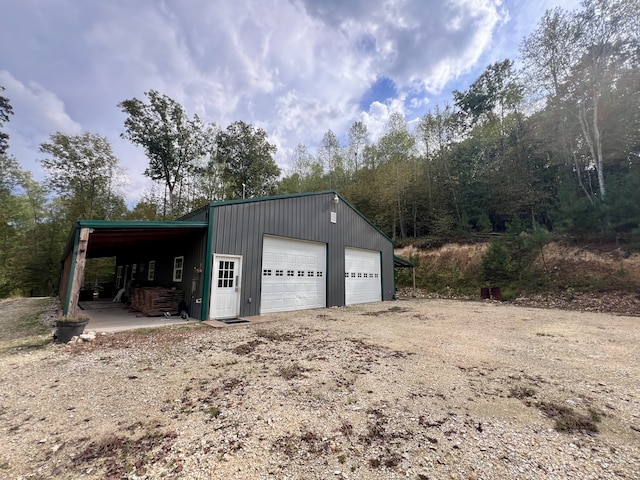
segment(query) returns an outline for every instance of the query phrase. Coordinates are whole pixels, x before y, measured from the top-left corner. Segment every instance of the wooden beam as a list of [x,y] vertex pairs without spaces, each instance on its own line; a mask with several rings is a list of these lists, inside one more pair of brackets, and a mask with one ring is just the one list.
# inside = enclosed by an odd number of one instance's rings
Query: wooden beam
[[80,293],[80,290],[84,284],[85,271],[86,255],[90,231],[90,228],[81,228],[78,246],[76,253],[73,272],[73,280],[71,290],[70,301],[67,316],[75,316],[77,311]]

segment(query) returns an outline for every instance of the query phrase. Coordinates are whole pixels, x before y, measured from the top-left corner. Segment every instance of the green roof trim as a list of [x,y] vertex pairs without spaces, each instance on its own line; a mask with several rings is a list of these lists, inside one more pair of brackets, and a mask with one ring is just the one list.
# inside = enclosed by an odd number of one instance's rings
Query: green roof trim
[[412,262],[401,257],[394,255],[393,257],[394,263],[394,267],[401,268],[412,268],[417,266]]
[[81,228],[106,229],[130,229],[163,228],[171,229],[174,228],[180,229],[189,228],[208,228],[208,222],[200,221],[143,221],[145,220],[131,221],[103,220],[80,220],[75,223],[76,227]]
[[277,195],[262,197],[254,197],[242,199],[229,200],[223,201],[211,202],[209,205],[213,207],[226,205],[246,203],[266,201],[284,199],[318,195],[331,194],[337,194],[337,192],[330,190],[323,190],[325,191],[310,192],[291,194],[287,194]]

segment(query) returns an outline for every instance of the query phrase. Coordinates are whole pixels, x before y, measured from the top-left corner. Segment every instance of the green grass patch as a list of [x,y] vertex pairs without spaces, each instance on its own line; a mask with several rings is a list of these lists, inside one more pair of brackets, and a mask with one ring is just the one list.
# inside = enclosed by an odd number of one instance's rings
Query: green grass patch
[[0,308],[3,313],[0,317],[0,354],[6,354],[15,350],[34,349],[41,348],[52,342],[51,326],[46,323],[45,316],[46,312],[55,310],[55,299],[48,298],[14,298],[0,300]]

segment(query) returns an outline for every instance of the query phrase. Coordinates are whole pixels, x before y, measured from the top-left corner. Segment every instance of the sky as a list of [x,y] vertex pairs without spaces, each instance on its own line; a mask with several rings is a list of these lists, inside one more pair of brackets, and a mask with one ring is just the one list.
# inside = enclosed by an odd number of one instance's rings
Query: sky
[[372,141],[380,137],[390,114],[400,111],[412,123],[436,106],[451,102],[453,90],[465,90],[490,64],[509,58],[516,60],[521,40],[533,31],[545,10],[559,6],[569,10],[579,7],[579,0],[80,0],[3,0],[0,21],[0,83],[15,112],[3,130],[10,135],[9,151],[38,181],[46,178],[38,160],[44,158],[37,148],[54,133],[78,134],[87,131],[107,137],[126,172],[126,201],[133,206],[152,183],[142,175],[148,163],[142,149],[121,138],[125,117],[117,103],[130,98],[146,99],[144,93],[153,89],[178,101],[187,112],[223,129],[238,119],[264,129],[277,149],[275,159],[285,174],[291,166],[293,149],[302,142],[313,152],[329,129],[346,143],[346,133],[355,120],[366,124]]

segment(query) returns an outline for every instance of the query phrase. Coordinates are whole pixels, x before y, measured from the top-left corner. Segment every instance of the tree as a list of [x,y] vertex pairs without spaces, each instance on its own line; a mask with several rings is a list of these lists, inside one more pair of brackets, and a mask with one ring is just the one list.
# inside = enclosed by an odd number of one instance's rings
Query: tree
[[637,56],[639,47],[637,35],[638,22],[637,3],[626,0],[585,0],[583,4],[584,10],[575,17],[580,32],[579,43],[582,55],[573,70],[575,90],[571,92],[584,141],[588,148],[588,162],[596,169],[599,193],[603,200],[606,195],[606,187],[604,171],[603,138],[606,116],[602,109],[602,99],[606,89],[615,86],[620,77],[621,70],[626,68],[631,56]]
[[562,88],[570,74],[572,65],[577,55],[576,42],[578,35],[573,20],[572,14],[559,7],[545,12],[535,31],[528,37],[524,39],[520,48],[520,56],[524,64],[524,73],[529,92],[535,96],[546,95],[553,101],[558,99],[562,93]]
[[[462,218],[458,203],[457,192],[457,180],[451,167],[451,156],[449,152],[457,139],[458,123],[458,117],[449,104],[442,109],[438,106],[420,119],[417,131],[424,148],[424,171],[429,205],[434,218],[443,212],[454,210],[459,223]],[[444,193],[448,192],[450,196]]]
[[459,181],[460,209],[477,228],[489,218],[495,229],[503,230],[507,222],[514,216],[537,215],[536,207],[545,196],[540,189],[539,181],[542,171],[540,167],[540,156],[536,156],[530,141],[525,141],[526,121],[523,113],[524,88],[513,66],[513,62],[507,59],[489,66],[465,92],[456,91],[454,95],[466,137],[454,148],[458,162],[455,168]]
[[344,176],[345,172],[343,154],[342,148],[336,135],[329,129],[324,135],[319,148],[318,155],[329,177],[329,188],[334,189],[344,185]]
[[[46,218],[47,199],[44,190],[40,184],[32,179],[30,172],[22,170],[15,159],[5,154],[0,156],[0,223],[0,298],[12,294],[28,294],[39,281],[31,276],[32,269],[28,267],[33,264],[33,259],[41,249],[41,243],[37,230]],[[50,293],[49,288],[46,293]]]
[[228,126],[225,131],[220,131],[216,136],[215,144],[216,148],[215,155],[216,160],[221,167],[226,199],[237,199],[245,197],[256,197],[274,194],[276,190],[276,183],[281,171],[273,159],[277,147],[268,142],[266,133],[263,129],[252,126],[241,121],[237,121]]
[[369,145],[369,140],[367,127],[362,121],[356,121],[351,126],[348,133],[349,142],[348,149],[348,162],[353,165],[353,171],[356,176],[358,171],[358,170],[362,165],[365,148]]
[[141,197],[133,208],[127,212],[126,218],[129,220],[159,220],[162,216],[163,195],[159,190],[159,186],[154,184],[149,189],[142,193]]
[[385,134],[380,139],[377,146],[377,154],[381,161],[377,169],[377,173],[380,177],[382,188],[375,193],[384,199],[386,209],[391,216],[393,239],[398,232],[401,239],[407,236],[407,207],[415,209],[416,181],[417,171],[415,159],[415,139],[408,130],[407,124],[402,114],[396,112],[391,115],[387,123]]
[[463,117],[471,127],[475,126],[478,122],[502,120],[509,112],[514,110],[521,103],[523,96],[523,88],[521,84],[515,77],[515,72],[513,68],[513,61],[506,59],[501,62],[497,62],[489,66],[469,88],[466,92],[454,91],[455,104],[461,112]]
[[[0,94],[0,128],[2,128],[5,122],[9,121],[10,117],[13,113],[13,110],[8,99]],[[9,136],[4,132],[0,131],[0,155],[4,155],[8,147],[8,140]],[[6,89],[0,85],[0,93]]]
[[79,219],[112,219],[121,217],[126,210],[123,197],[119,192],[122,182],[122,171],[107,139],[99,135],[87,132],[77,135],[67,135],[59,132],[50,136],[49,142],[40,145],[40,151],[50,156],[41,161],[48,183],[59,195],[69,221],[75,221]]
[[161,181],[168,190],[169,211],[172,217],[182,212],[181,198],[178,194],[186,176],[195,170],[196,161],[210,152],[213,137],[212,128],[201,121],[197,115],[190,119],[181,105],[169,97],[153,90],[144,93],[148,99],[148,104],[135,98],[117,104],[127,116],[125,123],[125,131],[121,136],[144,148],[150,163],[144,174],[155,181]]
[[[611,123],[617,115],[613,115],[609,99],[615,98],[621,81],[633,72],[637,72],[640,47],[638,28],[638,14],[637,2],[630,0],[583,0],[581,11],[569,13],[559,9],[547,12],[536,30],[523,44],[521,51],[526,70],[534,85],[543,86],[547,95],[546,108],[553,112],[556,122],[554,127],[560,137],[565,164],[575,172],[580,189],[593,208],[599,208],[596,203],[605,199],[607,191],[605,175],[607,142],[611,141]],[[593,172],[596,186],[592,189],[590,181]]]
[[293,164],[287,176],[281,180],[278,189],[280,193],[295,193],[319,191],[324,190],[328,188],[328,181],[327,177],[324,173],[321,161],[313,156],[304,144],[299,144],[296,148],[294,152]]

